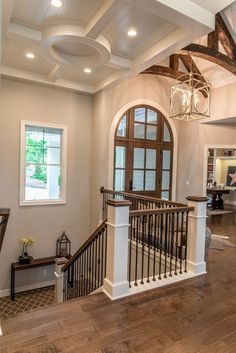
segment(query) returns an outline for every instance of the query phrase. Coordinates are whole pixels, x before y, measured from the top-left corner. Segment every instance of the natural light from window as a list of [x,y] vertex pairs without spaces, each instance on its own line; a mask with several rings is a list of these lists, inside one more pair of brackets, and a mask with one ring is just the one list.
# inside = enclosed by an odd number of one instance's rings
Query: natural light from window
[[22,130],[22,149],[23,159],[21,167],[21,173],[23,177],[23,190],[21,190],[21,194],[23,203],[28,204],[29,202],[36,203],[38,200],[40,203],[63,201],[64,188],[63,177],[64,172],[63,157],[63,140],[64,128],[51,127],[47,126],[33,125],[25,123],[24,122]]

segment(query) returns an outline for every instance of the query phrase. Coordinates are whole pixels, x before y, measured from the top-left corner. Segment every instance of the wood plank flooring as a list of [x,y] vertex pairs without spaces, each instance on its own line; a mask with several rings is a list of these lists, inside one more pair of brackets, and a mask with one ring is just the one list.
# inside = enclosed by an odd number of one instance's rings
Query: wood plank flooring
[[[2,325],[5,335],[0,340],[0,353],[7,353],[127,353],[226,353],[236,353],[236,248],[225,248],[224,251],[210,250],[207,263],[207,275],[196,278],[164,288],[150,291],[135,296],[112,302],[102,293],[42,309],[18,315],[14,318],[3,321]],[[208,222],[210,227],[215,234],[230,235],[230,241],[236,244],[236,232],[235,213],[226,215],[209,217]]]

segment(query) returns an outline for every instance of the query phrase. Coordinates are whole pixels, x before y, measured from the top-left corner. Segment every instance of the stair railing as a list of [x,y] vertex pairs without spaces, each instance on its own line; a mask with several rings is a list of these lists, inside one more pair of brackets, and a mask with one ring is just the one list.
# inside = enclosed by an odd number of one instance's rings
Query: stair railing
[[63,301],[88,295],[103,285],[103,282],[106,275],[107,232],[106,218],[96,229],[88,239],[60,270],[64,273],[63,286]]
[[100,190],[103,196],[102,206],[103,218],[108,216],[107,215],[107,201],[111,199],[120,199],[127,200],[131,202],[131,206],[130,209],[133,210],[157,209],[164,208],[182,207],[186,205],[183,204],[170,201],[156,198],[138,194],[111,190],[110,189],[106,189],[102,186]]
[[129,240],[129,286],[143,284],[158,280],[187,272],[187,256],[188,234],[188,222],[189,212],[194,210],[194,207],[186,207],[165,208],[150,210],[130,211],[129,216],[130,221]]
[[5,234],[8,221],[10,213],[10,209],[5,209],[1,208],[0,211],[0,252],[1,250]]
[[58,281],[58,289],[62,287],[60,301],[85,296],[103,286],[103,290],[111,299],[115,299],[130,295],[133,289],[143,290],[140,285],[162,279],[159,283],[169,283],[167,278],[176,278],[175,282],[181,280],[178,276],[186,272],[186,276],[194,276],[206,273],[206,266],[204,258],[205,248],[206,211],[206,198],[197,196],[187,197],[188,205],[153,198],[135,194],[119,192],[101,188],[103,195],[103,212],[104,216],[108,215],[88,239],[70,259],[66,264],[61,266],[57,273]]

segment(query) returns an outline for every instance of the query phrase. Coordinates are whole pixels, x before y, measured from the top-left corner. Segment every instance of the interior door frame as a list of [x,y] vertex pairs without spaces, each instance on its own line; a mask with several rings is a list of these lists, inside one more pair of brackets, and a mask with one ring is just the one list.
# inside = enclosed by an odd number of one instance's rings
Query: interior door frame
[[210,145],[206,144],[204,146],[203,167],[203,183],[202,187],[203,195],[206,195],[207,187],[207,167],[208,153],[208,149],[236,149],[236,145],[230,145],[208,144]]

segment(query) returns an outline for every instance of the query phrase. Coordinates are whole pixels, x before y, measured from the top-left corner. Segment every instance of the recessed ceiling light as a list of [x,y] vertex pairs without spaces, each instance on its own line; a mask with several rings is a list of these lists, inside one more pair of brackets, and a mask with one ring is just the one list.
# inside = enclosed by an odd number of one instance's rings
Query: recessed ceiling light
[[128,36],[133,37],[137,35],[137,31],[134,29],[130,29],[128,32]]
[[85,68],[84,71],[86,73],[91,73],[93,71],[89,68]]
[[31,52],[29,52],[25,54],[27,58],[31,59],[35,58],[35,55]]
[[53,5],[54,7],[58,7],[56,8],[62,7],[62,1],[60,0],[51,0],[51,5]]

